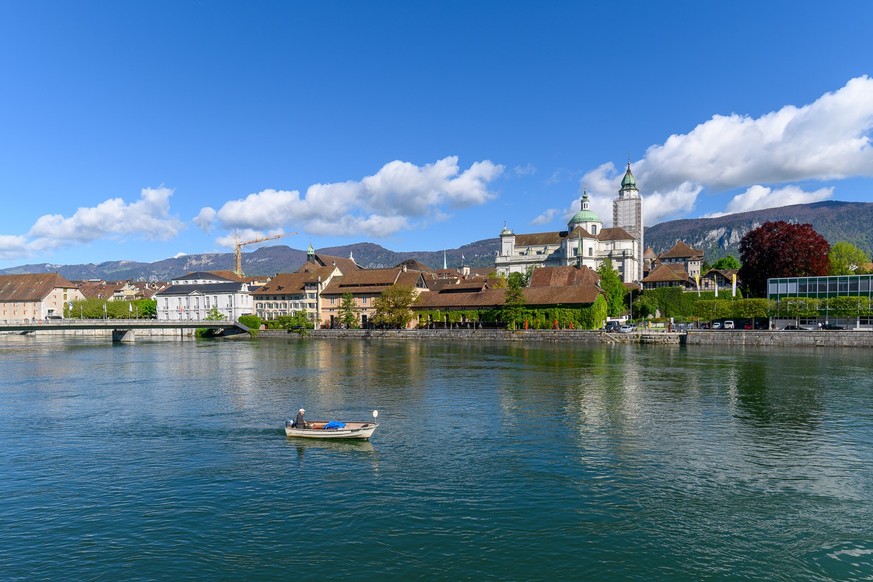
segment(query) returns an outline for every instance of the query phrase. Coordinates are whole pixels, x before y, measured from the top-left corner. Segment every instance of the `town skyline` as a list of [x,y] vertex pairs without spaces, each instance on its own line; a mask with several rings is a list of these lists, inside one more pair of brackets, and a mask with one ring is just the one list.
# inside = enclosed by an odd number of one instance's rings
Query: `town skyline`
[[16,88],[0,97],[2,123],[0,188],[7,207],[0,219],[0,269],[30,263],[70,264],[122,260],[151,262],[183,254],[233,252],[234,241],[288,234],[272,244],[324,248],[370,241],[396,251],[436,251],[498,236],[503,224],[518,232],[557,231],[577,209],[584,190],[605,226],[612,223],[611,205],[629,161],[644,199],[644,224],[825,200],[873,202],[873,81],[867,57],[873,48],[864,28],[873,10],[868,3],[854,2],[831,8],[811,3],[733,4],[728,15],[716,5],[653,6],[633,1],[620,7],[481,3],[387,3],[374,5],[267,3],[248,8],[221,2],[204,7],[159,2],[145,7],[100,2],[79,6],[51,3],[5,6],[2,42],[4,86]]

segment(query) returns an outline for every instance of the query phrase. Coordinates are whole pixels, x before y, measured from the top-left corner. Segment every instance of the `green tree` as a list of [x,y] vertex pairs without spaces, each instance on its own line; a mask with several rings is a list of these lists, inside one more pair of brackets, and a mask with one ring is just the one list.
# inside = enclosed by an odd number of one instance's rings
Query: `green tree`
[[354,329],[359,327],[357,315],[355,311],[355,303],[354,296],[350,293],[345,293],[342,297],[342,302],[339,311],[339,323],[348,329]]
[[[529,277],[522,273],[518,272],[513,272],[508,275],[507,281],[507,286],[510,287],[522,288],[527,286],[529,282]],[[528,270],[528,275],[530,272]]]
[[613,317],[617,317],[621,316],[625,309],[625,305],[624,298],[626,290],[618,274],[614,269],[611,260],[608,258],[601,263],[597,270],[600,277],[600,286],[606,294],[606,298],[608,309],[608,316]]
[[247,315],[241,315],[238,319],[239,323],[249,328],[249,332],[251,337],[257,337],[262,321],[260,317],[253,314]]
[[[219,334],[219,330],[211,328],[198,328],[195,332],[196,337],[201,338],[214,337]],[[212,307],[208,312],[205,318],[208,321],[221,321],[225,319],[225,316],[219,311],[217,307]]]
[[633,312],[630,316],[635,319],[640,318],[645,318],[649,316],[655,316],[658,310],[658,301],[654,297],[644,294],[633,301]]
[[820,300],[822,303],[819,308],[819,312],[827,317],[851,318],[864,316],[868,314],[870,309],[870,299],[867,297],[851,296],[839,296]]
[[133,310],[136,317],[141,318],[155,318],[157,310],[157,301],[153,299],[141,299],[133,302]]
[[306,330],[314,328],[314,324],[308,317],[305,311],[300,310],[294,312],[289,316],[282,316],[278,318],[278,322],[283,329],[303,334]]
[[831,248],[828,256],[829,260],[829,275],[853,275],[864,271],[867,265],[870,261],[870,257],[863,250],[848,242],[841,241],[834,244]]
[[608,304],[603,295],[598,295],[593,304],[589,307],[580,309],[580,327],[584,329],[600,329],[605,323],[607,319],[608,309]]
[[501,274],[493,272],[488,275],[487,279],[489,287],[493,289],[504,288],[507,286],[507,278]]
[[225,316],[219,311],[217,307],[212,307],[209,311],[205,319],[209,321],[221,321],[225,319]]
[[737,258],[732,255],[728,255],[718,259],[712,266],[712,269],[719,270],[739,270],[741,266],[740,262]]
[[395,284],[385,289],[374,301],[375,313],[372,321],[378,325],[383,325],[394,328],[404,328],[412,318],[412,313],[410,309],[417,297],[415,289],[410,286]]
[[509,329],[516,329],[519,322],[526,303],[522,286],[524,278],[520,273],[511,273],[508,279],[507,286],[505,289],[504,304],[501,309],[501,319],[506,322]]

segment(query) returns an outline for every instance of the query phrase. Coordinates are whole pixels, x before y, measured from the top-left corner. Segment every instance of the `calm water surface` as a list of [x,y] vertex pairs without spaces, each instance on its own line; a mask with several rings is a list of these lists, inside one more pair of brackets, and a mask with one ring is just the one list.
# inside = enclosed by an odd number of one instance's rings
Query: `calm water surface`
[[[0,347],[0,580],[153,580],[355,579],[634,580],[764,579],[775,580],[873,579],[873,363],[868,350],[709,349],[702,347],[591,346],[293,340],[112,344],[98,341],[1,336]],[[302,405],[311,419],[366,420],[378,408],[380,426],[370,443],[303,442],[285,438],[281,424]]]

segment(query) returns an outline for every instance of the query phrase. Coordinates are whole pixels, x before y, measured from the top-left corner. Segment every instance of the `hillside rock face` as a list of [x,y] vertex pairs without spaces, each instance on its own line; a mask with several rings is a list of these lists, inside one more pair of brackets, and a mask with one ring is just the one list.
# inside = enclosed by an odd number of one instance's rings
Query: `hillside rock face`
[[[645,245],[658,253],[668,250],[679,239],[693,247],[704,250],[706,260],[711,263],[728,253],[739,257],[739,242],[746,233],[768,221],[780,220],[802,224],[808,223],[832,244],[843,241],[854,244],[869,254],[873,253],[873,203],[840,202],[833,201],[774,208],[710,218],[688,219],[665,222],[645,228]],[[232,270],[234,266],[234,253],[209,253],[189,255],[150,263],[115,261],[98,264],[76,265],[34,264],[2,270],[0,274],[19,274],[57,272],[70,280],[102,279],[106,280],[165,281],[196,271]],[[389,268],[412,258],[434,269],[442,268],[444,262],[448,268],[493,266],[501,244],[497,237],[470,243],[459,248],[442,251],[394,252],[371,242],[319,249],[317,253],[347,258],[351,256],[364,268]],[[283,245],[263,247],[242,255],[244,273],[253,276],[271,276],[277,273],[296,271],[306,260],[306,252]]]
[[706,260],[710,263],[727,254],[739,256],[739,242],[746,233],[766,222],[780,220],[801,224],[808,223],[832,244],[843,241],[854,244],[869,254],[873,249],[873,203],[835,202],[821,202],[810,204],[788,206],[710,218],[675,220],[645,228],[645,243],[658,253],[668,250],[678,240],[683,240],[692,247],[704,250]]

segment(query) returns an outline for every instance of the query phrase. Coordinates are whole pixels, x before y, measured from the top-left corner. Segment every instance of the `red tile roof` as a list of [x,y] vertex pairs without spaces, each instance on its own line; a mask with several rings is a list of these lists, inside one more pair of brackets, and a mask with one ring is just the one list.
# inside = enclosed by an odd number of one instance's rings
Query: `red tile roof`
[[652,270],[649,275],[644,278],[642,282],[645,283],[672,282],[687,282],[690,278],[683,265],[679,263],[674,264],[662,264]]
[[328,267],[319,267],[308,272],[288,273],[279,273],[268,282],[252,293],[253,296],[262,295],[289,294],[302,293],[305,289],[306,284],[316,283],[319,279],[325,280],[334,272],[334,266]]
[[55,288],[78,288],[73,283],[57,273],[45,273],[41,274],[5,275],[0,275],[0,301],[4,302],[21,301],[35,302],[43,301]]
[[687,258],[702,259],[704,255],[704,251],[700,249],[694,249],[688,245],[683,241],[677,241],[671,249],[659,255],[659,258],[667,258],[674,259]]
[[408,270],[404,271],[400,268],[392,268],[390,269],[361,269],[345,273],[341,276],[335,276],[323,291],[321,295],[342,295],[346,293],[358,294],[363,293],[371,294],[380,293],[386,288],[394,284],[406,285],[416,288],[426,288],[421,271]]
[[[314,258],[317,264],[321,266],[336,266],[344,274],[354,271],[362,270],[360,266],[352,259],[320,254],[315,254]],[[310,263],[305,263],[298,271],[305,270]]]
[[560,266],[558,267],[541,267],[533,270],[531,276],[530,287],[566,286],[581,285],[598,285],[600,277],[597,272],[585,266],[578,268],[574,266]]
[[597,236],[597,240],[608,240],[612,241],[617,240],[623,240],[634,239],[624,228],[618,227],[611,227],[609,228],[603,228]]

